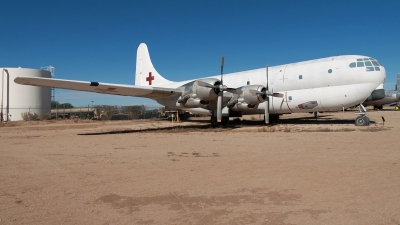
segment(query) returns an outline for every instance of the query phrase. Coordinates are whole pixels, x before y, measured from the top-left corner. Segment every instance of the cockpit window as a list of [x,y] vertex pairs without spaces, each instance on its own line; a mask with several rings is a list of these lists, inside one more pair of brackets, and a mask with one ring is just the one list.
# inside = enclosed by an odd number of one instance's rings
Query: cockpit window
[[368,58],[372,61],[370,62],[375,62],[380,66],[382,66],[377,60],[373,58]]
[[376,61],[371,61],[371,63],[375,66],[380,66],[378,62]]
[[353,62],[349,64],[350,69],[351,68],[360,67],[366,67],[366,71],[380,71],[380,66],[382,66],[376,59],[370,58],[360,58],[355,62]]

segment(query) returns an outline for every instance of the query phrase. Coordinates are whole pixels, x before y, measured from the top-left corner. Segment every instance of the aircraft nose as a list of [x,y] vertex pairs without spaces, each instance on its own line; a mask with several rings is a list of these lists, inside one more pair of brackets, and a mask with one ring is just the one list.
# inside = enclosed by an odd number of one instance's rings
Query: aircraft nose
[[384,83],[386,79],[386,71],[384,67],[382,65],[380,72],[379,70],[379,75],[377,77],[379,80],[379,82]]

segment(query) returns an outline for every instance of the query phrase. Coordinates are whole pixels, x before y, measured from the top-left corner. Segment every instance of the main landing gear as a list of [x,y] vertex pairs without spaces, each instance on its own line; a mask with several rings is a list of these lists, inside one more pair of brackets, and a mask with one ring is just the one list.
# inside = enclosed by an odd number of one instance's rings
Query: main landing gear
[[217,118],[218,117],[216,117],[212,115],[211,114],[211,118],[210,121],[213,128],[214,126],[214,128],[219,126],[220,124],[225,127],[226,127],[229,122],[229,117],[225,116],[224,115],[221,119],[221,123],[218,123]]
[[358,108],[358,111],[354,113],[360,115],[356,118],[355,123],[356,126],[368,126],[370,124],[370,120],[366,115],[366,110],[365,108],[361,103]]

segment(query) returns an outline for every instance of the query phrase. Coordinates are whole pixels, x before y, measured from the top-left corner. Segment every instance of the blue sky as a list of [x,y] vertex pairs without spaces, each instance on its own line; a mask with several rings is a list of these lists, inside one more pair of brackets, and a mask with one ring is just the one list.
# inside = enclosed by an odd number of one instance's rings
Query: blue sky
[[[261,68],[267,64],[271,66],[343,54],[355,54],[366,55],[377,59],[385,66],[387,73],[385,89],[393,89],[397,74],[400,70],[400,0],[378,1],[343,1],[299,0],[285,1],[235,0],[151,1],[109,1],[63,0],[53,1],[9,0],[0,2],[1,13],[0,28],[0,67],[13,67],[36,68],[50,65],[55,66],[55,78],[125,84],[134,84],[136,49],[141,42],[145,42],[148,46],[154,66],[161,75],[170,80],[178,81],[219,74],[221,54],[225,55],[225,73]],[[155,105],[154,101],[142,98],[124,97],[56,89],[56,100],[61,103],[68,102],[76,106],[83,106],[91,103],[98,104],[129,105],[136,104]]]

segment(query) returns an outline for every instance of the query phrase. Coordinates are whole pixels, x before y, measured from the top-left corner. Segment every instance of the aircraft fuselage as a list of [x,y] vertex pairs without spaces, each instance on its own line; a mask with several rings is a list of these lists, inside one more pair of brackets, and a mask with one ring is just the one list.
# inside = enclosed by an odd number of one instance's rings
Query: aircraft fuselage
[[[355,55],[347,55],[319,59],[271,67],[269,67],[269,80],[268,85],[270,91],[283,94],[282,98],[274,97],[270,97],[269,106],[271,114],[278,114],[302,112],[336,111],[357,105],[363,102],[374,89],[385,80],[386,74],[385,68],[379,64],[376,60],[365,56]],[[266,68],[258,69],[228,74],[223,76],[224,85],[235,88],[249,85],[262,85],[266,86]],[[169,99],[159,99],[158,103],[172,107],[186,109],[176,104],[177,98]],[[252,109],[243,111],[243,114],[258,114],[264,112],[264,104],[259,104]],[[177,88],[194,81],[193,80],[174,83],[165,84],[165,87]],[[224,92],[224,102],[227,103],[232,94]],[[209,78],[220,79],[220,75],[208,77]],[[191,111],[207,111],[195,109]]]

